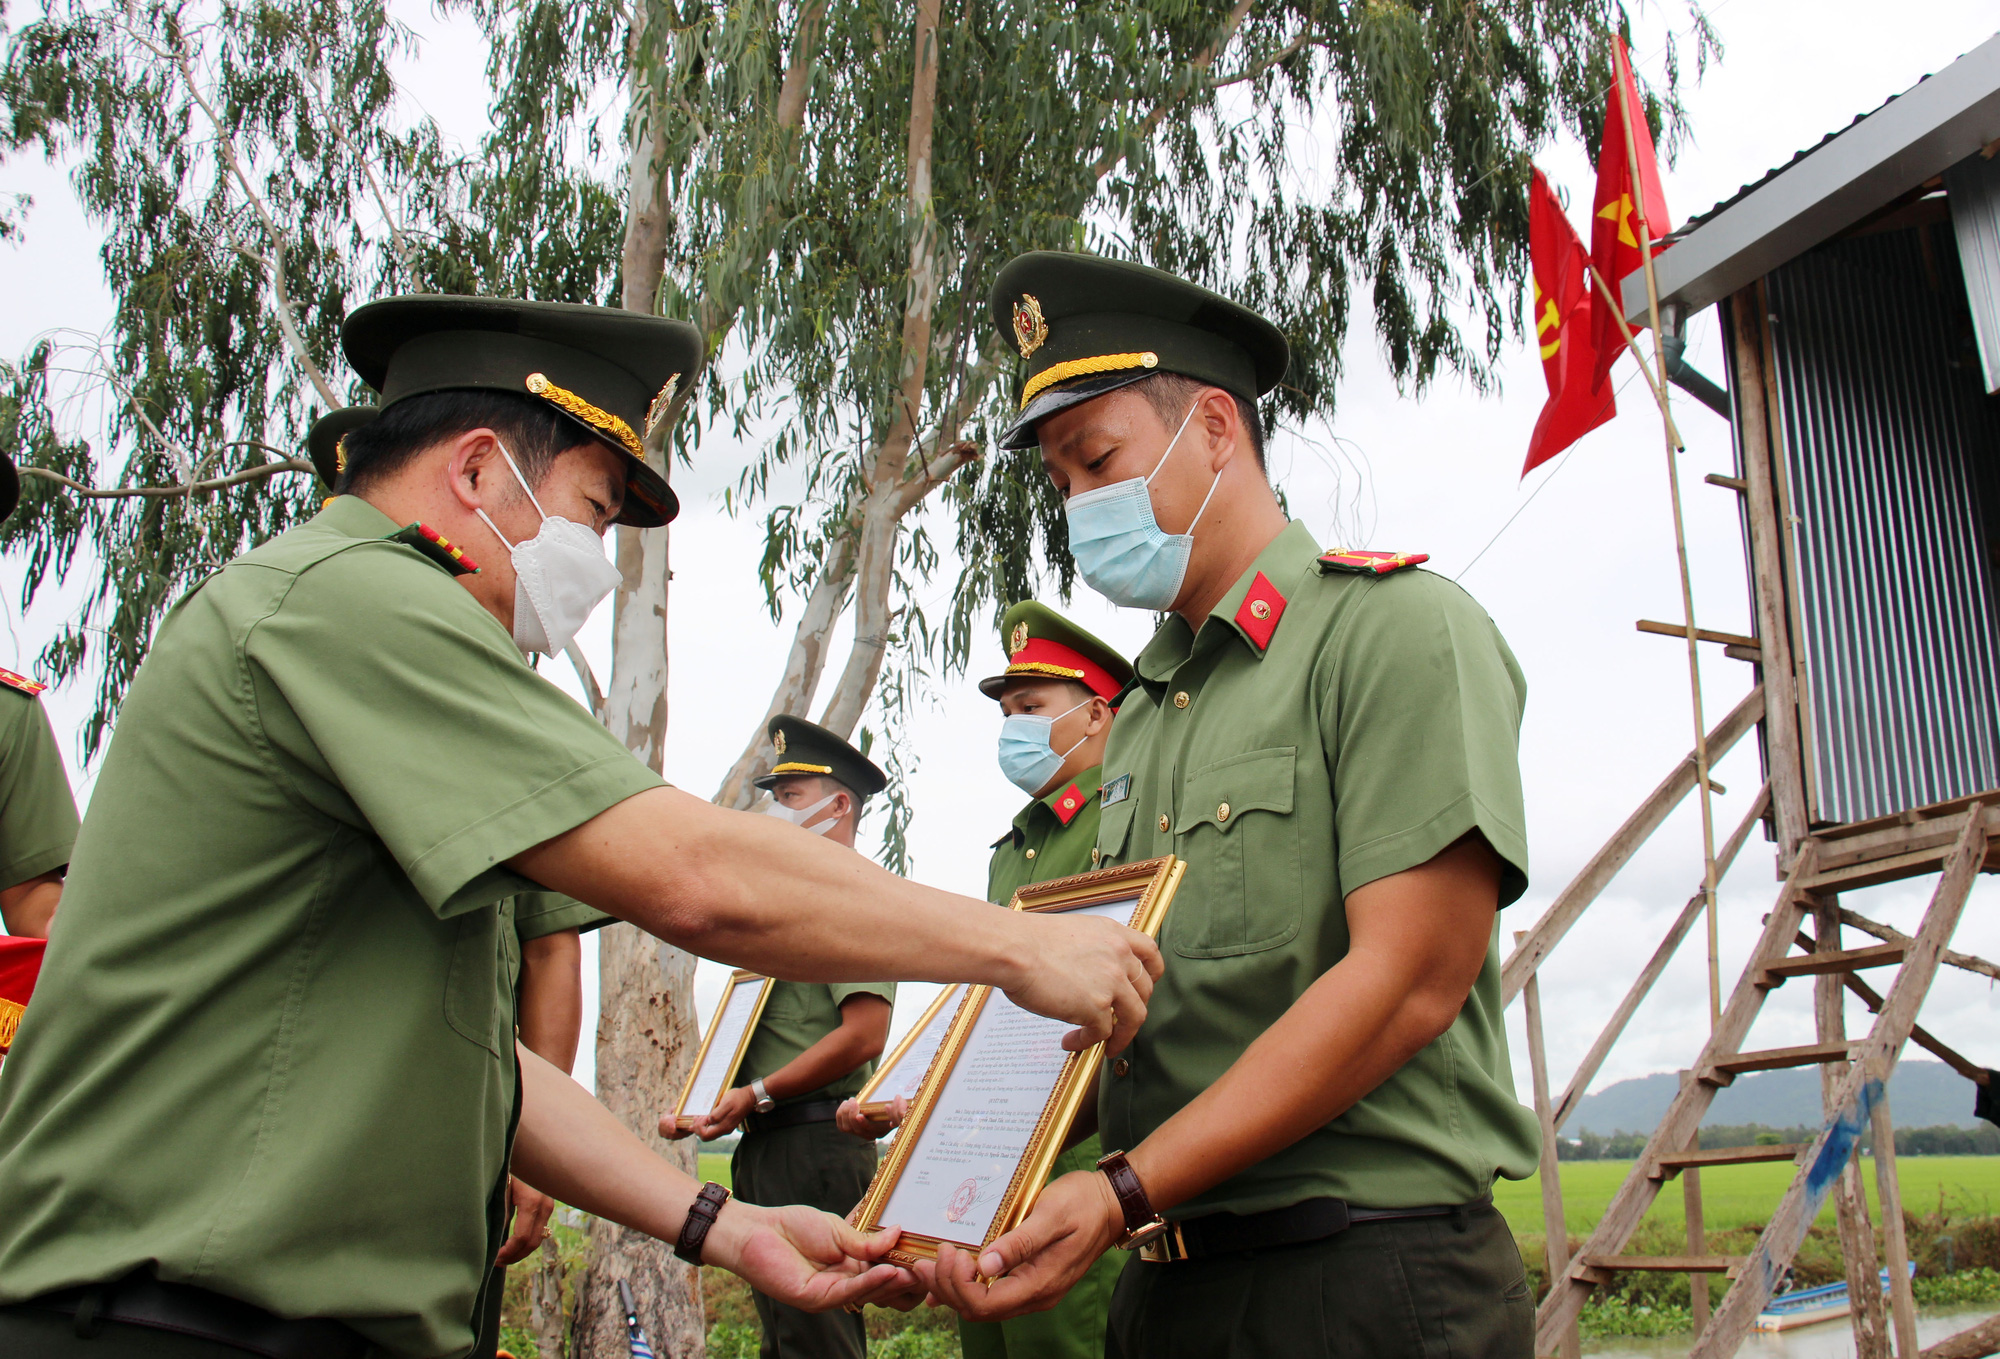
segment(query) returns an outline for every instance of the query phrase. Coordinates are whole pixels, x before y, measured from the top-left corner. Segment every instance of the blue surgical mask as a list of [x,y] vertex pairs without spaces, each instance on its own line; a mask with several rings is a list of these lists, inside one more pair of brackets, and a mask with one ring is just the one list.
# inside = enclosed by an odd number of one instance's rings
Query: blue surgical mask
[[1004,718],[999,742],[998,757],[1003,774],[1014,784],[1032,796],[1038,795],[1058,774],[1065,759],[1088,738],[1087,734],[1060,755],[1053,749],[1051,741],[1053,722],[1088,705],[1091,700],[1087,699],[1056,717],[1028,714],[1011,715]]
[[1159,529],[1148,489],[1190,421],[1196,407],[1192,405],[1152,473],[1071,496],[1065,503],[1071,553],[1086,582],[1116,605],[1164,611],[1172,607],[1181,590],[1193,548],[1193,532],[1219,484],[1219,472],[1187,532],[1171,536]]

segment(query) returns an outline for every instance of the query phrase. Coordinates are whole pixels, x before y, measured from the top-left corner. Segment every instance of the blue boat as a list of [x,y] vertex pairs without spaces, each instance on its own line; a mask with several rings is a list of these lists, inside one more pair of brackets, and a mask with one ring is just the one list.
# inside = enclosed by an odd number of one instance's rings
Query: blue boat
[[[1754,1329],[1771,1333],[1847,1317],[1852,1310],[1846,1282],[1842,1281],[1811,1288],[1773,1295],[1754,1323]],[[1881,1286],[1886,1295],[1890,1280],[1888,1268],[1880,1270]],[[1914,1275],[1915,1266],[1913,1261],[1909,1267],[1910,1275]]]

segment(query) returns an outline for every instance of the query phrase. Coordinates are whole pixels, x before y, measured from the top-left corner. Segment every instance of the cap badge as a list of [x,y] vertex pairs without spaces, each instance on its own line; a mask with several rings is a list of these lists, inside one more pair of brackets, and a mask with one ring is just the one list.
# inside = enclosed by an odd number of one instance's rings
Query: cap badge
[[344,474],[347,467],[347,456],[345,448],[345,441],[346,435],[342,434],[336,443],[335,451],[336,475]]
[[1048,338],[1048,327],[1039,301],[1034,295],[1025,293],[1013,310],[1013,327],[1018,348],[1023,358],[1028,360]]
[[1011,631],[1009,649],[1010,655],[1016,655],[1025,649],[1029,638],[1028,628],[1026,622],[1017,622]]
[[784,733],[781,729],[772,736],[775,755],[782,757],[786,752],[786,739]]
[[675,372],[655,396],[646,413],[642,436],[649,441],[664,423],[678,388],[681,375]]

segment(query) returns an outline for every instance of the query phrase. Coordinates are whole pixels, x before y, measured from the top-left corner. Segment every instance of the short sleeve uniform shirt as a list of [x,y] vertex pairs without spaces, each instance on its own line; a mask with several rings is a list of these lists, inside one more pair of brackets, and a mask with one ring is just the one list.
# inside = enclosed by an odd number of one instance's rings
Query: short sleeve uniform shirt
[[[1107,1065],[1100,1089],[1100,1126],[1105,1147],[1132,1147],[1224,1073],[1350,947],[1344,898],[1366,883],[1422,864],[1476,829],[1503,860],[1502,906],[1525,890],[1527,855],[1517,744],[1526,681],[1491,618],[1454,583],[1418,569],[1377,577],[1324,572],[1308,529],[1293,522],[1269,545],[1196,632],[1172,616],[1137,659],[1138,686],[1126,696],[1109,738],[1098,842],[1106,865],[1175,853],[1188,865],[1160,935],[1166,967],[1126,1061]],[[1380,1209],[1468,1202],[1487,1192],[1496,1174],[1519,1179],[1535,1171],[1539,1146],[1536,1119],[1515,1099],[1503,1024],[1496,918],[1484,966],[1457,1021],[1372,1093],[1328,1124],[1174,1210],[1172,1216],[1262,1211],[1325,1195]]]
[[[774,1073],[841,1026],[840,1005],[856,995],[875,995],[894,1005],[895,983],[822,983],[775,981],[748,1045],[736,1080],[739,1086]],[[842,1100],[857,1094],[876,1068],[872,1060],[824,1087],[780,1101],[779,1106],[809,1101]]]
[[232,561],[171,611],[128,693],[79,837],[39,992],[0,1076],[0,1304],[150,1266],[165,1280],[204,1287],[288,1316],[338,1317],[393,1356],[452,1356],[470,1347],[475,1304],[490,1267],[518,1086],[512,1042],[511,898],[538,889],[504,861],[661,782],[574,701],[529,669],[504,628],[437,564],[386,537],[398,527],[359,498],[341,496],[311,521]]
[[78,828],[78,818],[64,765],[46,714],[37,698],[10,687],[0,686],[0,891],[63,867],[69,862]]

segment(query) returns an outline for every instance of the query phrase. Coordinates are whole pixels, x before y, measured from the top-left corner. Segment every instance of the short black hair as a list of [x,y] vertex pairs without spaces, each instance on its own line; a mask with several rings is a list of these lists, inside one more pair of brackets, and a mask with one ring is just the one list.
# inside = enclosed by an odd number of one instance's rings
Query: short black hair
[[401,470],[423,450],[481,428],[491,428],[520,466],[521,475],[532,486],[539,486],[559,456],[568,450],[594,441],[570,418],[536,398],[504,392],[463,388],[412,396],[392,404],[373,420],[347,433],[343,438],[344,468],[334,489],[337,495],[354,492]]
[[[1199,392],[1212,385],[1178,373],[1164,372],[1151,375],[1133,384],[1131,388],[1146,399],[1161,420],[1171,427],[1187,415],[1189,407]],[[1239,419],[1249,434],[1255,459],[1260,471],[1266,471],[1265,454],[1265,435],[1255,402],[1231,392],[1236,405]]]

